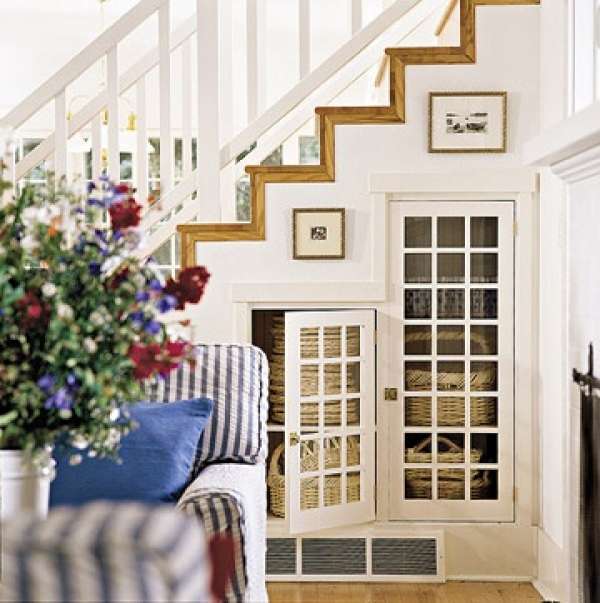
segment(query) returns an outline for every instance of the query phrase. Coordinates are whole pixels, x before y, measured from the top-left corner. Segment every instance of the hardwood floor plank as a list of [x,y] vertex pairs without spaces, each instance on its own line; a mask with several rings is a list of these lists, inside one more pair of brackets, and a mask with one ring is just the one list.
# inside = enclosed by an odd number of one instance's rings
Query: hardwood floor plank
[[271,583],[267,585],[271,603],[451,603],[538,603],[543,600],[530,583],[497,583],[451,582],[444,584],[355,583],[351,582],[335,583]]

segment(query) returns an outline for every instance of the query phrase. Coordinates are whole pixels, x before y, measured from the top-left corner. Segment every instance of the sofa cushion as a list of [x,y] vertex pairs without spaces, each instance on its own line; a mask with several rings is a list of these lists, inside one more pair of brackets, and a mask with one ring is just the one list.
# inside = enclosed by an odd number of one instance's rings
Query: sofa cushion
[[158,402],[171,402],[182,399],[205,396],[215,401],[213,414],[201,438],[194,472],[196,476],[204,465],[214,462],[232,461],[253,464],[264,461],[266,454],[266,426],[268,391],[268,363],[265,355],[259,348],[249,345],[198,345],[195,366],[185,363],[165,380],[150,381],[145,385],[148,399]]
[[111,459],[85,457],[79,465],[69,465],[69,455],[76,451],[58,448],[55,454],[57,465],[57,476],[51,486],[50,505],[79,505],[96,500],[159,502],[175,501],[190,480],[200,436],[209,418],[213,405],[210,399],[198,398],[167,405],[144,403],[133,405],[130,410],[132,419],[140,425],[123,438],[119,453],[122,463],[118,464]]

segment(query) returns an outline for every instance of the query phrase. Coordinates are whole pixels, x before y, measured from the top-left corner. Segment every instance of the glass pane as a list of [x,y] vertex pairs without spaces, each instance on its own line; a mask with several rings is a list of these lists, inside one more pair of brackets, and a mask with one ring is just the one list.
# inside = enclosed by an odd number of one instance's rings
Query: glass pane
[[445,434],[437,436],[437,463],[464,463],[465,459],[464,448],[464,434],[457,433],[459,434]]
[[300,443],[300,472],[310,472],[319,471],[320,464],[319,459],[319,440],[307,440]]
[[347,412],[347,426],[356,426],[360,425],[360,399],[352,398],[354,399],[348,399],[346,404]]
[[[301,430],[304,432],[309,432],[314,431],[319,424],[319,404],[316,402],[311,402],[307,403],[301,403]],[[285,417],[283,417],[283,421],[277,421],[280,422],[285,422]]]
[[432,389],[431,362],[411,362],[405,362],[405,384],[404,389],[407,391],[428,391]]
[[471,436],[471,462],[476,463],[498,463],[498,435],[494,433],[473,433]]
[[301,510],[315,509],[319,507],[320,487],[320,479],[316,477],[311,478],[304,478],[300,480],[300,506]]
[[438,471],[438,498],[445,500],[465,500],[465,473],[464,469],[442,469]]
[[498,217],[471,217],[471,247],[498,247]]
[[299,164],[318,164],[320,159],[320,143],[318,137],[309,135],[298,136],[299,158]]
[[405,292],[405,319],[430,319],[432,315],[431,311],[432,301],[432,294],[431,290],[423,289],[407,289]]
[[405,274],[404,279],[406,283],[431,283],[432,268],[431,267],[431,254],[405,254],[404,258],[405,268]]
[[405,463],[432,463],[432,444],[431,435],[427,433],[405,433]]
[[316,396],[319,392],[319,376],[318,365],[301,365],[300,371],[301,373],[301,396]]
[[472,500],[498,500],[498,472],[495,470],[471,470],[471,482],[470,487]]
[[338,436],[324,439],[324,469],[339,469],[341,466],[341,438]]
[[341,364],[326,364],[324,367],[325,393],[329,395],[341,393]]
[[346,367],[347,377],[347,393],[360,393],[360,362],[349,362]]
[[465,217],[439,217],[437,224],[437,247],[465,247]]
[[324,355],[328,358],[341,358],[341,327],[324,327]]
[[432,422],[431,397],[407,397],[405,400],[405,425],[409,427],[431,426]]
[[437,351],[438,355],[464,355],[465,351],[465,330],[463,326],[456,325],[446,326],[439,325],[437,331]]
[[498,350],[497,335],[497,326],[489,325],[471,325],[471,355],[492,355],[497,354]]
[[408,325],[404,327],[404,347],[406,355],[427,355],[431,354],[431,326],[426,325],[412,326]]
[[498,427],[498,398],[494,397],[471,397],[470,406],[470,418],[472,427]]
[[457,391],[464,390],[465,380],[464,372],[465,368],[464,362],[454,361],[441,361],[437,363],[437,389],[441,391]]
[[171,250],[171,240],[169,239],[162,245],[157,249],[156,249],[152,255],[154,259],[157,264],[165,266],[169,266],[173,264],[173,260]]
[[471,362],[471,391],[497,391],[498,386],[497,369],[497,362],[487,361],[479,361],[475,362]]
[[437,282],[442,283],[464,283],[465,277],[465,255],[460,253],[441,253],[437,255]]
[[498,294],[497,290],[489,289],[475,289],[471,291],[471,319],[496,319],[498,314]]
[[329,475],[325,477],[324,506],[332,506],[341,504],[341,474],[335,474],[333,475]]
[[437,420],[438,426],[464,426],[465,422],[465,399],[462,397],[438,397],[437,404]]
[[245,175],[236,181],[236,189],[235,193],[236,197],[236,222],[251,222],[251,216],[250,181],[249,175]]
[[404,248],[419,248],[421,247],[430,248],[432,239],[431,230],[432,221],[431,217],[405,217],[405,233]]
[[346,356],[353,357],[360,356],[360,326],[347,326],[346,329]]
[[463,319],[465,316],[465,292],[461,289],[439,289],[437,292],[437,314],[439,319]]
[[473,253],[471,256],[471,282],[476,283],[498,283],[498,255],[494,253]]
[[431,469],[405,469],[405,499],[432,499],[432,473]]
[[360,435],[352,435],[347,437],[347,458],[346,460],[347,466],[353,466],[360,465]]
[[325,413],[324,422],[326,427],[341,427],[341,401],[339,400],[334,401],[326,401],[324,404],[324,409]]
[[[300,333],[300,348],[301,358],[308,359],[318,358],[319,354],[318,344],[319,330],[318,328],[301,328]],[[274,334],[279,330],[284,338],[285,335],[285,327],[283,322],[280,327],[278,324],[274,328]]]
[[361,473],[358,471],[354,472],[348,472],[347,477],[347,502],[357,502],[361,500]]

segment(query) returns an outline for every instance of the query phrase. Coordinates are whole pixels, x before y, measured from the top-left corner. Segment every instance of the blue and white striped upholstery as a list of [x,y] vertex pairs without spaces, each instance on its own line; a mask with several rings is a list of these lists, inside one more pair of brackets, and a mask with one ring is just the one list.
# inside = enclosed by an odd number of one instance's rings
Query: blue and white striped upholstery
[[151,402],[168,402],[206,396],[214,401],[213,414],[200,440],[192,476],[196,476],[202,467],[210,463],[229,461],[256,464],[265,460],[267,439],[266,428],[268,397],[268,362],[264,353],[259,348],[249,345],[196,345],[197,359],[194,367],[186,362],[177,370],[172,372],[168,378],[146,383],[146,394]]
[[244,559],[244,524],[243,509],[233,494],[225,492],[204,492],[182,500],[178,505],[184,512],[199,519],[203,525],[207,540],[217,535],[228,535],[233,539],[235,554],[235,571],[225,593],[224,603],[240,603],[244,601],[247,582]]
[[21,518],[2,527],[2,601],[37,602],[134,602],[183,601],[209,602],[211,575],[204,534],[197,522],[170,506],[147,506],[135,503],[119,503],[99,502],[77,508],[61,507],[54,509],[45,521]]

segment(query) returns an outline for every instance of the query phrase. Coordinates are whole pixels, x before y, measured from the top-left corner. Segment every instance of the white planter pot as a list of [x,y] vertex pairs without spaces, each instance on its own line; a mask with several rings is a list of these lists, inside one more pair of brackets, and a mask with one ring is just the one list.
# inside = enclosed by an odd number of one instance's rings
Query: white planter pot
[[0,520],[5,521],[17,515],[26,514],[42,519],[47,516],[51,481],[54,477],[54,461],[49,457],[45,462],[34,464],[30,456],[21,451],[13,450],[0,450]]

